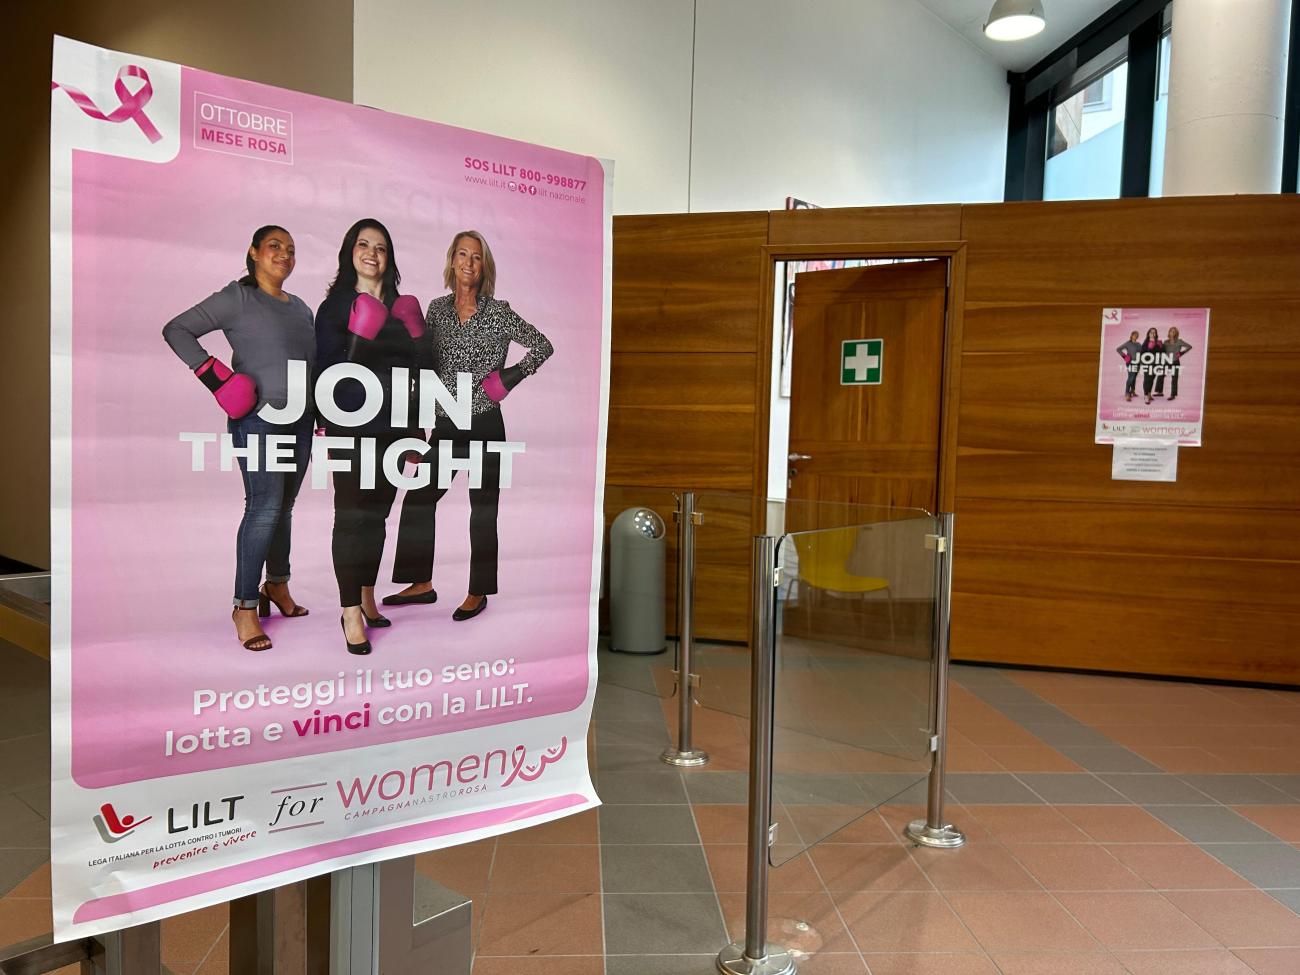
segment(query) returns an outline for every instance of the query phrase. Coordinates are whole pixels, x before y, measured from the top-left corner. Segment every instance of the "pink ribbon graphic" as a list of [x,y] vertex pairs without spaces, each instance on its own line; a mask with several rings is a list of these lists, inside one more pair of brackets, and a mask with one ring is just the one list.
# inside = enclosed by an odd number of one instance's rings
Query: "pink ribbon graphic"
[[[144,68],[134,65],[127,65],[120,69],[114,83],[114,90],[119,99],[120,105],[106,116],[85,93],[73,87],[55,82],[51,83],[51,89],[62,88],[76,105],[87,115],[96,119],[116,123],[133,120],[152,144],[160,141],[162,136],[143,110],[154,94],[147,72]],[[126,77],[140,78],[143,83],[137,92],[131,94],[125,82]]]

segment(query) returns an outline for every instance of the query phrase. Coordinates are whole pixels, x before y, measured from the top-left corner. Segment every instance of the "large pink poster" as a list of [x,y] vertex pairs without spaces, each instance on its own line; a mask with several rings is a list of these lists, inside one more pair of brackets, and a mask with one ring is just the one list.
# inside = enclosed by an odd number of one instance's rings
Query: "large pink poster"
[[488,836],[593,807],[585,744],[594,684],[594,637],[608,351],[610,180],[601,161],[56,39],[52,90],[53,858],[56,937],[71,938],[177,913],[336,868]]

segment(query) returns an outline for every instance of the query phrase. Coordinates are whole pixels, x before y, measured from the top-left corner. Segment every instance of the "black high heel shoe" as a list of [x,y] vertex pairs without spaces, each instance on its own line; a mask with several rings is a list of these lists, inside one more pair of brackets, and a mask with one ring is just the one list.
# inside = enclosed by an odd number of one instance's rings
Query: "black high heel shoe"
[[391,620],[381,614],[371,617],[362,608],[362,614],[367,626],[375,628],[382,628],[392,626]]
[[371,642],[367,639],[360,643],[354,644],[347,640],[345,619],[341,616],[340,621],[341,627],[344,631],[347,650],[349,654],[358,655],[369,655],[372,651],[372,647]]

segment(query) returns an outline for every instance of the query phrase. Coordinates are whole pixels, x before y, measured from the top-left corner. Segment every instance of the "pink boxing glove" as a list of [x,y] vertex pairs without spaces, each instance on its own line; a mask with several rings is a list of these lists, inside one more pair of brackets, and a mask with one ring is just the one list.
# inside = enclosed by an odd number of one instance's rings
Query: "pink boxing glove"
[[193,372],[212,394],[227,415],[234,419],[239,419],[249,414],[255,406],[258,398],[256,386],[252,378],[243,374],[233,373],[223,362],[211,356]]
[[383,302],[368,294],[358,294],[352,305],[348,323],[348,331],[357,337],[367,340],[374,340],[388,319],[388,310]]
[[482,382],[482,387],[485,393],[493,402],[498,403],[502,402],[508,394],[523,378],[522,370],[517,366],[509,366],[501,370],[492,372],[485,376]]
[[392,307],[392,315],[401,321],[412,339],[418,339],[424,334],[425,325],[419,300],[412,295],[402,295],[395,300]]
[[353,361],[362,345],[375,339],[388,319],[388,310],[384,303],[368,294],[359,293],[354,300],[351,309],[347,328],[351,336],[348,349],[348,360]]

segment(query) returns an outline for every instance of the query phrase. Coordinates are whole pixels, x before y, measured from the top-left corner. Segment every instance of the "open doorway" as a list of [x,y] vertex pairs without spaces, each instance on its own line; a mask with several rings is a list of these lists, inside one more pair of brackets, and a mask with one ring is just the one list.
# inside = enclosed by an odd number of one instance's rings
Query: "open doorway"
[[937,509],[939,496],[940,432],[949,263],[948,255],[884,257],[875,255],[775,261],[774,270],[767,484],[769,498]]

